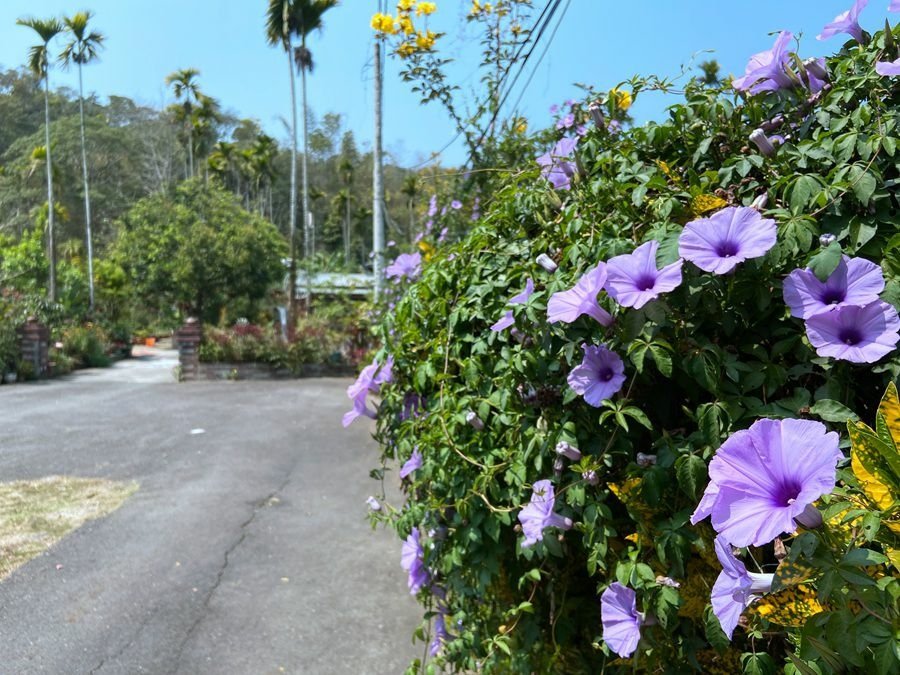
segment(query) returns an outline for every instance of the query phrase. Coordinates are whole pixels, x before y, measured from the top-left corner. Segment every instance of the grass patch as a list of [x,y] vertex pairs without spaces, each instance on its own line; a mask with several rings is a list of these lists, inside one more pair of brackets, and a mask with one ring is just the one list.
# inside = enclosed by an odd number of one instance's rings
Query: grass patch
[[136,482],[126,483],[100,479],[51,476],[37,480],[0,483],[0,581],[31,559],[41,554],[66,535],[88,521],[106,516],[118,508],[138,487]]

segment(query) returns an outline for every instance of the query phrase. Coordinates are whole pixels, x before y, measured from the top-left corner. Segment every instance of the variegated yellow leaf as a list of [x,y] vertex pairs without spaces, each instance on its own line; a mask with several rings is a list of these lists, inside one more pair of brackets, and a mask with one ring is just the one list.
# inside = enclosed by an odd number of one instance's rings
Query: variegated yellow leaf
[[790,561],[786,557],[778,566],[774,574],[772,586],[772,591],[777,591],[791,586],[795,586],[811,579],[815,576],[816,569],[802,561]]
[[887,447],[883,439],[879,438],[871,429],[861,422],[849,421],[848,427],[851,443],[851,467],[865,493],[879,509],[888,509],[900,493],[896,480],[885,461],[885,454],[896,449]]
[[807,619],[824,610],[817,599],[815,591],[810,585],[802,584],[789,587],[774,593],[767,594],[749,607],[749,612],[778,625],[788,627],[802,627]]
[[692,198],[690,208],[693,214],[698,216],[723,207],[727,205],[726,200],[711,194],[699,194]]

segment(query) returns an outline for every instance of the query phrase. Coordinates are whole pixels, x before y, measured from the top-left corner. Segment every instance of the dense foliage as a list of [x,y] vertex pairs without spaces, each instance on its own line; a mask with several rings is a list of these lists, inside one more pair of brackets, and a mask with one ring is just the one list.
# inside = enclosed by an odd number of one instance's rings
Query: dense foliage
[[[900,462],[894,404],[887,398],[875,431],[864,431],[856,416],[876,427],[877,404],[887,384],[900,375],[900,351],[866,365],[820,356],[782,299],[783,281],[793,270],[810,266],[822,280],[832,274],[844,255],[877,262],[887,282],[881,299],[900,306],[900,203],[897,199],[900,83],[876,73],[875,62],[897,57],[895,36],[878,32],[866,46],[851,42],[827,62],[829,84],[810,94],[808,70],[792,59],[793,86],[752,96],[737,94],[728,82],[691,81],[665,121],[622,131],[600,112],[575,150],[569,190],[555,190],[535,166],[511,170],[472,232],[456,246],[436,251],[384,324],[385,355],[393,357],[393,382],[381,388],[377,436],[385,451],[377,479],[418,455],[422,463],[403,480],[408,500],[396,509],[379,503],[372,516],[393,524],[413,559],[421,539],[421,561],[406,560],[411,585],[429,609],[418,637],[430,641],[432,617],[438,641],[435,662],[454,672],[524,673],[669,672],[831,673],[849,668],[881,673],[897,672]],[[725,440],[763,418],[822,420],[850,446],[844,423],[850,420],[855,464],[839,462],[837,488],[818,503],[826,523],[740,553],[769,573],[778,570],[774,591],[752,604],[730,642],[709,607],[710,590],[721,571],[708,521],[689,523],[707,482],[707,466]],[[604,261],[656,240],[659,267],[676,262],[685,224],[731,207],[749,206],[764,195],[761,216],[777,223],[777,243],[727,274],[711,274],[686,261],[680,286],[639,309],[621,307],[603,293],[598,302],[615,319],[607,328],[588,316],[552,324],[547,321],[548,300]],[[634,590],[644,615],[640,647],[629,660],[618,657],[604,640],[600,596],[615,581]],[[602,344],[625,359],[623,387],[594,408],[566,383],[582,359],[582,346]],[[556,490],[555,510],[575,523],[569,530],[550,528],[540,542],[525,548],[518,520],[536,482],[549,479]],[[531,279],[536,291],[513,309],[513,329],[490,330]],[[764,155],[748,137],[756,130],[784,138]],[[561,441],[581,450],[576,462],[553,452]],[[585,123],[592,99],[571,109]],[[637,98],[649,81],[634,79],[631,96]]]

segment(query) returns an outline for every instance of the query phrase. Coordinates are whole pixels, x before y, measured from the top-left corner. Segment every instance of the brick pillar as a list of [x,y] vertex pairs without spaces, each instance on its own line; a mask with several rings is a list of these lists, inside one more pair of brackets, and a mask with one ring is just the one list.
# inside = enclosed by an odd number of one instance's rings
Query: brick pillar
[[17,329],[22,360],[31,364],[35,377],[46,377],[49,373],[49,345],[50,333],[49,328],[39,323],[35,316],[27,319],[25,323]]
[[179,360],[183,378],[196,378],[199,370],[199,346],[202,339],[202,326],[197,318],[189,317],[181,328],[177,330],[174,337],[175,345],[179,352]]

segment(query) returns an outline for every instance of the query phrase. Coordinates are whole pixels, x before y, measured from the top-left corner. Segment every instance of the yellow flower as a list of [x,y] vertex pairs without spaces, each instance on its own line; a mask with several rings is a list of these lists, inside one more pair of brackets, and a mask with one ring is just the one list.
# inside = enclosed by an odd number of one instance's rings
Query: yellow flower
[[420,241],[418,244],[419,249],[424,253],[424,258],[426,262],[431,260],[436,249],[426,241]]
[[397,7],[398,11],[403,12],[408,12],[412,9],[415,4],[415,0],[399,0]]
[[528,126],[526,119],[521,119],[515,127],[515,131],[520,134],[526,133]]
[[416,32],[413,24],[411,20],[407,17],[401,17],[399,20],[399,27],[406,35],[410,35]]
[[419,16],[425,15],[429,15],[435,12],[437,7],[435,2],[419,2],[416,8],[416,15]]
[[401,58],[405,58],[415,53],[416,49],[415,45],[410,42],[403,42],[397,49],[397,53]]
[[433,48],[435,41],[435,34],[430,30],[425,33],[418,33],[416,39],[416,46],[421,50],[430,50]]
[[473,0],[472,7],[470,11],[470,16],[476,16],[483,10],[478,0]]
[[627,111],[632,104],[632,97],[630,93],[623,90],[614,89],[609,92],[611,97],[615,98],[617,107],[623,111]]
[[520,24],[518,23],[513,23],[510,27],[510,31],[513,35],[517,36],[522,32],[522,28]]
[[373,16],[371,22],[371,27],[377,32],[384,34],[391,35],[396,34],[397,28],[392,16],[390,15],[378,13]]

